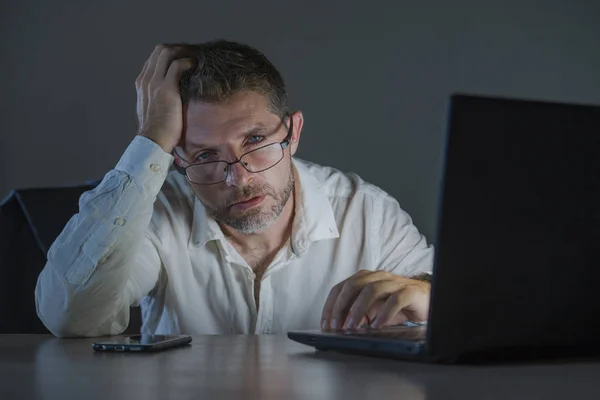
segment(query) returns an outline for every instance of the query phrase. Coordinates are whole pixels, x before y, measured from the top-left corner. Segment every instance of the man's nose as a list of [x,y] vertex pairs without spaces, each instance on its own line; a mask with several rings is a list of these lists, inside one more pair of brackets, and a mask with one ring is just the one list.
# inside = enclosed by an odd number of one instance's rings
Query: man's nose
[[245,186],[252,178],[252,173],[246,170],[243,165],[240,165],[245,161],[241,161],[236,163],[229,166],[229,168],[226,180],[226,184],[229,186]]

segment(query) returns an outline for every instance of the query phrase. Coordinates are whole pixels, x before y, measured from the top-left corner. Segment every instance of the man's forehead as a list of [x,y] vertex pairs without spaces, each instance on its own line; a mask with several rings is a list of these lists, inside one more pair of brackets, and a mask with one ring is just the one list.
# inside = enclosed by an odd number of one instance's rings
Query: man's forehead
[[260,113],[269,113],[267,97],[259,93],[249,92],[239,92],[221,101],[214,102],[196,101],[192,101],[186,105],[186,112],[190,118],[204,118],[208,116],[223,117],[230,115],[255,114]]
[[207,131],[217,131],[225,129],[243,128],[244,125],[258,124],[262,124],[266,125],[273,122],[273,118],[278,118],[269,109],[265,97],[261,95],[252,93],[251,94],[241,93],[235,95],[223,102],[216,103],[198,102],[189,103],[184,110],[186,126],[193,129],[195,128]]
[[276,116],[268,113],[249,113],[228,114],[219,116],[214,114],[207,115],[205,118],[188,119],[185,125],[186,135],[189,139],[198,138],[209,139],[215,137],[226,137],[239,135],[251,130],[263,129],[267,129],[273,126],[277,122]]

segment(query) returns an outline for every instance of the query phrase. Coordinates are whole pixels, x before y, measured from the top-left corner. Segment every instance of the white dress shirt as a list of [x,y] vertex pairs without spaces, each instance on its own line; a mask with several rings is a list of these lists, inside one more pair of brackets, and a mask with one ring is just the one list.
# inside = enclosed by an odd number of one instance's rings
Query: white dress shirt
[[408,277],[432,270],[433,250],[395,199],[380,189],[363,181],[358,176],[293,158],[298,177],[293,227],[290,241],[279,252],[264,273],[260,285],[259,307],[255,304],[253,271],[225,237],[216,221],[210,217],[183,177],[175,171],[168,173],[174,158],[148,139],[138,136],[132,141],[114,170],[108,172],[98,187],[81,195],[78,214],[73,216],[48,252],[48,262],[39,277],[35,292],[38,315],[49,330],[57,336],[92,336],[121,334],[129,323],[129,305],[142,305],[143,334],[257,334],[280,333],[297,329],[319,329],[323,306],[332,287],[362,269],[390,271]]

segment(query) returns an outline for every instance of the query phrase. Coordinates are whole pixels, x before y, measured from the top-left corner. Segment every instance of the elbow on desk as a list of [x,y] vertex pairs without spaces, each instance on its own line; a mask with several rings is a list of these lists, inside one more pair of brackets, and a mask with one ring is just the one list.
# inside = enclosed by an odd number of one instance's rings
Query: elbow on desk
[[69,312],[56,301],[57,294],[54,294],[54,298],[49,298],[49,294],[43,292],[43,290],[38,283],[35,290],[35,300],[36,310],[38,317],[47,329],[55,336],[59,338],[78,337],[85,337],[85,335],[77,329],[72,318],[69,314]]
[[52,334],[58,338],[67,338],[86,337],[86,336],[77,331],[73,329],[68,322],[62,321],[57,320],[55,317],[51,318],[45,318],[43,314],[38,311],[38,315],[40,319],[44,325]]
[[122,333],[119,329],[108,329],[84,316],[74,315],[67,310],[54,309],[54,306],[49,306],[40,301],[36,295],[36,304],[37,314],[39,318],[44,325],[52,334],[58,338],[79,338],[115,335]]
[[115,324],[108,321],[100,324],[93,312],[85,312],[74,305],[75,299],[71,298],[66,291],[60,291],[56,290],[48,291],[41,282],[39,278],[35,290],[35,300],[36,310],[38,317],[47,329],[55,336],[59,338],[94,337],[120,334],[122,330],[118,329],[121,324]]

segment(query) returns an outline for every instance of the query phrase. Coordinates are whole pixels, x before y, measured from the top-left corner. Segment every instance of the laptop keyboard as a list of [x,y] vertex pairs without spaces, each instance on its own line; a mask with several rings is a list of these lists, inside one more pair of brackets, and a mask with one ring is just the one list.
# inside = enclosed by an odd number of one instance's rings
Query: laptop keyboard
[[415,341],[422,341],[426,339],[426,326],[413,326],[409,327],[405,326],[396,326],[392,327],[389,327],[377,329],[365,328],[360,328],[356,330],[344,330],[330,331],[330,332],[347,336],[355,336],[376,338],[396,340]]

